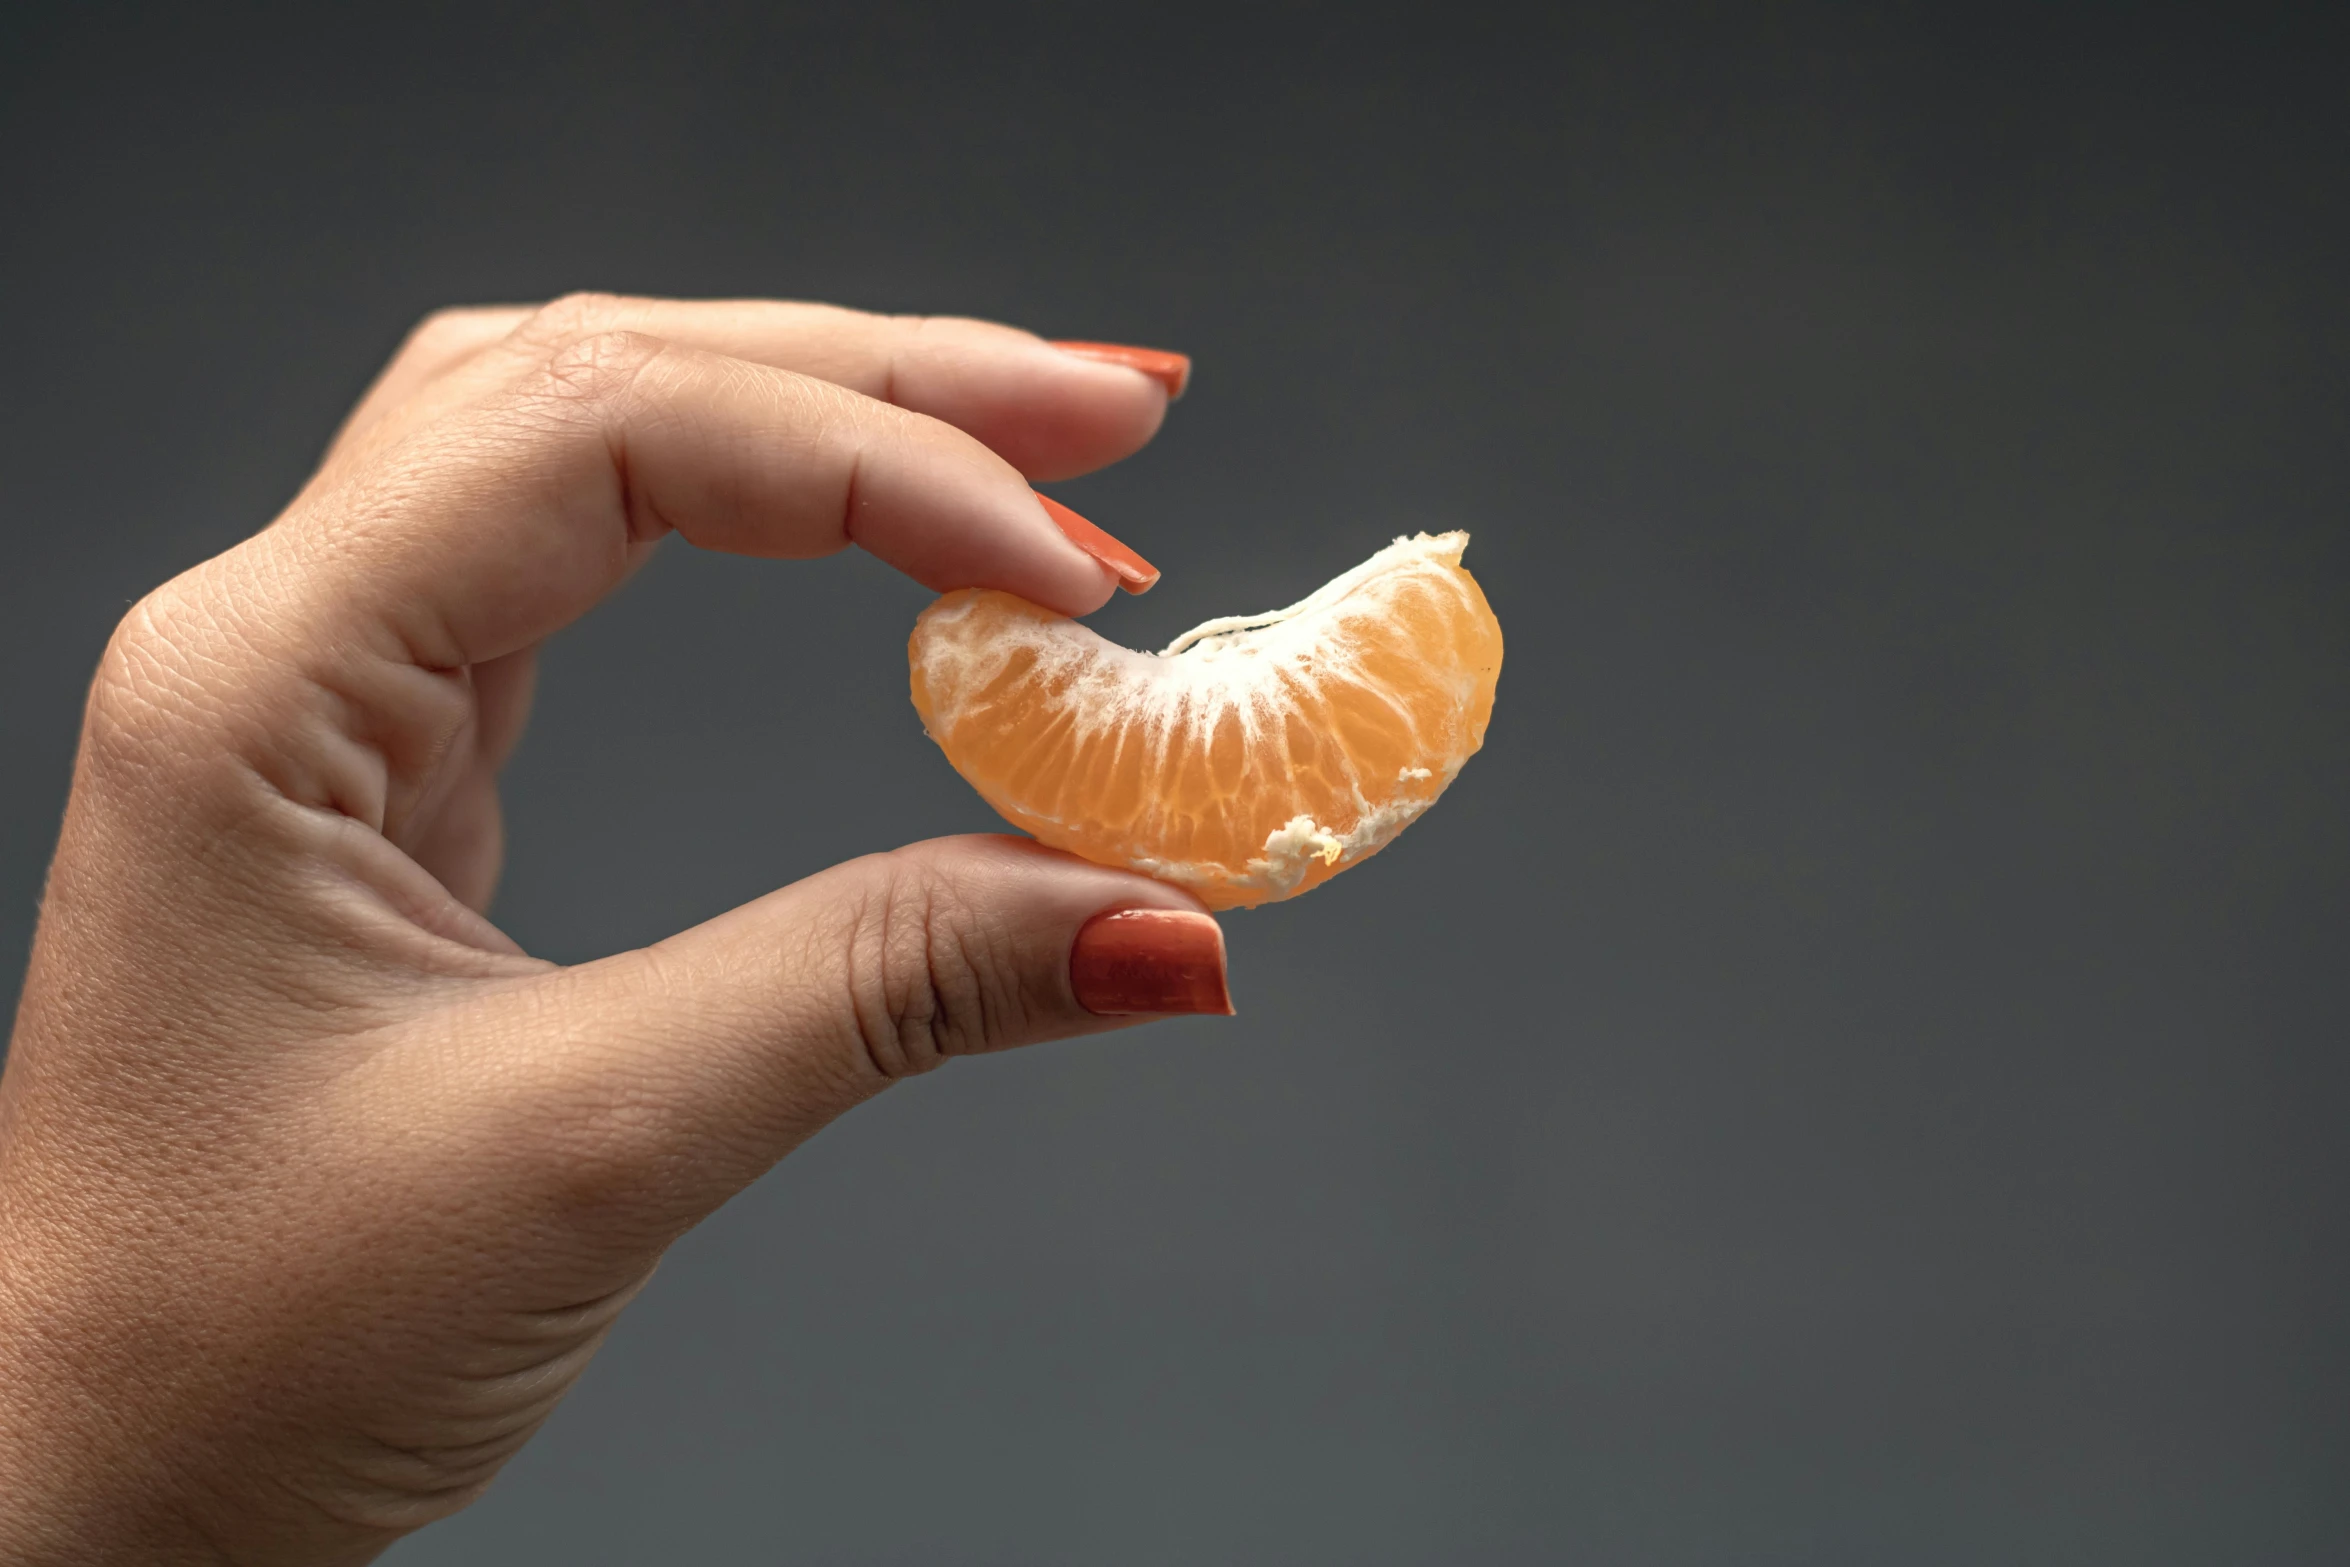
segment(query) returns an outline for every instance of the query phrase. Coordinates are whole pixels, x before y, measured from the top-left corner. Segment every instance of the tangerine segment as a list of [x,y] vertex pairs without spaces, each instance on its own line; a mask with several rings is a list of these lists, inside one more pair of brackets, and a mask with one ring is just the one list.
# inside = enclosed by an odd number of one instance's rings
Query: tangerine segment
[[1005,817],[1046,844],[1187,887],[1213,910],[1291,898],[1379,851],[1438,797],[1484,740],[1503,654],[1500,627],[1474,578],[1459,563],[1469,536],[1454,532],[1400,539],[1288,610],[1205,622],[1154,655],[1123,649],[1080,623],[999,591],[968,589],[946,594],[921,614],[909,643],[913,701],[928,731],[958,771]]

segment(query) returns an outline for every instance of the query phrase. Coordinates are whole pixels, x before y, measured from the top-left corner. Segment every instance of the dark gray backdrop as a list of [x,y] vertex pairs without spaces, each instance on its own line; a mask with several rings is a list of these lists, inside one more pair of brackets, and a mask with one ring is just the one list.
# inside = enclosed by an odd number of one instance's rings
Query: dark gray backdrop
[[[1145,645],[1200,617],[1285,603],[1402,529],[1460,525],[1510,640],[1493,737],[1444,805],[1379,860],[1299,904],[1228,919],[1241,1014],[956,1066],[855,1113],[680,1247],[576,1395],[479,1508],[396,1549],[397,1563],[2304,1563],[2350,1559],[2350,1006],[2350,574],[2343,38],[2308,21],[2115,9],[1504,11],[750,5],[508,9],[14,8],[0,27],[0,324],[8,371],[0,433],[0,948],[19,961],[63,793],[83,674],[128,599],[267,519],[405,324],[432,305],[594,287],[957,311],[1194,352],[1198,386],[1149,453],[1064,493],[1166,567],[1165,585],[1100,622]],[[866,560],[760,566],[675,551],[551,652],[538,721],[513,773],[514,856],[500,917],[535,952],[572,959],[643,941],[854,852],[992,821],[924,740],[905,699],[901,640],[926,595]]]

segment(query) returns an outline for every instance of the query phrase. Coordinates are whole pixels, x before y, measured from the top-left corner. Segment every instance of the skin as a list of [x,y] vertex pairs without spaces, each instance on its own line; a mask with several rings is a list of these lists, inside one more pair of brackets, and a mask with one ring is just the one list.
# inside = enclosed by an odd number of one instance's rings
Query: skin
[[934,588],[998,586],[1071,614],[1098,608],[1114,580],[1048,523],[1027,485],[1116,461],[1156,432],[1165,392],[1141,372],[1058,353],[1027,333],[976,321],[877,317],[810,305],[575,297],[540,308],[447,311],[420,325],[349,418],[312,481],[268,529],[149,594],[121,622],[93,682],[70,800],[0,1093],[0,1560],[18,1564],[357,1563],[472,1500],[551,1412],[672,1241],[829,1121],[894,1082],[951,1058],[1120,1026],[1074,1001],[1067,959],[1077,928],[1106,909],[1199,907],[1178,890],[995,836],[936,840],[838,866],[645,949],[566,969],[529,957],[485,917],[502,856],[497,774],[525,722],[536,646],[610,593],[666,535],[745,556],[815,558],[856,543]]

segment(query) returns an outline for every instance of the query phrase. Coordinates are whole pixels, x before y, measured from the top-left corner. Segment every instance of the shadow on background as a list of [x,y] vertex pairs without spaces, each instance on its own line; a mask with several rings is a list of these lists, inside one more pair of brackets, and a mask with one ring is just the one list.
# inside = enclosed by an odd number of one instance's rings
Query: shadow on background
[[[1272,7],[1138,19],[1104,7],[736,6],[14,10],[0,26],[0,315],[12,369],[0,439],[10,556],[0,580],[0,948],[24,951],[65,785],[82,679],[128,600],[267,520],[399,333],[432,305],[599,289],[812,297],[1187,349],[1199,379],[1153,450],[1062,492],[1166,567],[1165,585],[1097,622],[1140,646],[1205,616],[1284,604],[1401,530],[1460,525],[1510,641],[1492,738],[1443,806],[1372,865],[1302,903],[1229,918],[1240,1014],[955,1066],[855,1113],[682,1245],[573,1399],[480,1507],[394,1550],[400,1566],[610,1562],[2312,1562],[2350,1558],[2350,1060],[2350,495],[2344,38],[2311,22],[2167,21],[2151,10],[1565,10],[1536,25],[1469,8]],[[556,642],[511,793],[515,852],[499,917],[534,952],[574,960],[650,939],[842,857],[993,820],[926,742],[905,699],[902,639],[926,595],[863,557],[782,567],[671,550],[604,612]]]

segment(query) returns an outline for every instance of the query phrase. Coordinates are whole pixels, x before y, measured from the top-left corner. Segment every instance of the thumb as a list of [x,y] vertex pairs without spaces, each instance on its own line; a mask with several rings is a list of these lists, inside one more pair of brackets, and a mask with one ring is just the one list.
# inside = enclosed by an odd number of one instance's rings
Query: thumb
[[495,1140],[520,1151],[573,1200],[600,1195],[660,1210],[638,1215],[659,1230],[684,1230],[833,1118],[892,1083],[957,1057],[1111,1029],[1165,1014],[1231,1012],[1220,928],[1183,890],[1008,837],[973,836],[935,840],[839,865],[641,951],[547,975],[513,998],[531,1023],[485,1031],[526,1055],[519,1096],[512,1061],[489,1074],[518,1121]]

